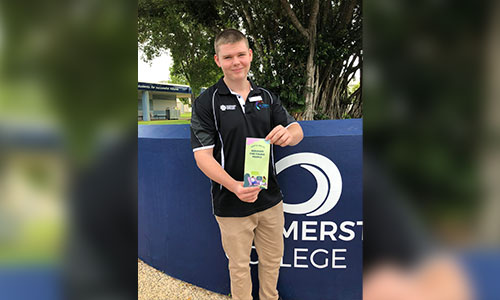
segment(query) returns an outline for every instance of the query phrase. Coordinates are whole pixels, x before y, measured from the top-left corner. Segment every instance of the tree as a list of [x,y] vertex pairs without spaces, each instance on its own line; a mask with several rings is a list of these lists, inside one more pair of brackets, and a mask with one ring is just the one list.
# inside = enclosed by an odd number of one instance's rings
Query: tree
[[[304,37],[308,47],[308,52],[306,68],[307,80],[304,91],[305,107],[303,118],[309,120],[313,118],[328,118],[361,117],[361,91],[360,87],[350,94],[348,86],[357,70],[361,68],[361,21],[360,4],[358,0],[321,1],[317,0],[301,2],[303,1],[279,0],[295,28]],[[300,21],[292,8],[292,2],[296,12],[302,13]],[[307,21],[308,27],[303,26]]]
[[173,67],[173,65],[170,69],[170,77],[167,83],[178,84],[185,85],[189,85],[189,83],[185,76],[183,74],[179,74],[176,69],[175,71]]
[[306,68],[307,80],[305,90],[305,105],[304,118],[308,120],[313,119],[313,113],[314,109],[315,97],[317,90],[317,84],[318,76],[315,76],[316,66],[314,60],[317,36],[317,27],[319,8],[319,0],[313,0],[310,9],[308,25],[305,29],[293,11],[289,1],[285,0],[280,0],[282,5],[295,28],[305,37],[308,44],[309,53],[308,55]]
[[[162,50],[168,49],[173,59],[172,75],[184,77],[191,87],[195,95],[199,94],[201,87],[213,84],[222,74],[213,61],[213,55],[208,55],[213,47],[213,38],[221,25],[215,24],[205,24],[199,21],[198,17],[217,20],[219,15],[211,9],[211,5],[206,5],[203,10],[199,6],[194,10],[193,3],[184,1],[173,1],[145,0],[139,1],[138,16],[138,42],[144,53],[146,60],[150,60],[159,55]],[[196,12],[200,14],[202,10],[205,14],[204,16],[195,16]],[[200,2],[201,7],[209,2]]]
[[249,37],[251,46],[256,50],[251,71],[257,82],[264,82],[272,91],[281,96],[283,102],[298,120],[324,119],[357,118],[362,117],[361,85],[354,92],[349,92],[349,85],[357,72],[361,72],[362,64],[361,34],[362,24],[360,0],[338,0],[334,1],[302,0],[258,1],[242,0],[224,0],[226,9],[242,20],[241,26]]
[[[213,62],[213,38],[220,30],[230,27],[243,30],[249,38],[250,46],[254,50],[254,59],[249,76],[259,84],[264,85],[281,97],[282,101],[289,111],[299,120],[351,118],[361,117],[361,86],[351,93],[348,87],[356,72],[360,70],[362,65],[361,38],[361,6],[359,0],[337,0],[333,1],[305,0],[252,0],[173,1],[167,5],[162,1],[144,0],[139,3],[139,22],[140,42],[148,41],[144,53],[154,53],[160,49],[171,49],[181,44],[184,48],[173,56],[175,70],[185,75],[190,85],[195,89],[197,76],[203,75],[198,81],[198,87],[202,80],[205,86],[211,85],[222,75]],[[191,48],[197,49],[197,57],[190,52]],[[201,32],[205,32],[199,40],[194,38]],[[162,20],[167,17],[165,11],[168,11],[169,21]]]

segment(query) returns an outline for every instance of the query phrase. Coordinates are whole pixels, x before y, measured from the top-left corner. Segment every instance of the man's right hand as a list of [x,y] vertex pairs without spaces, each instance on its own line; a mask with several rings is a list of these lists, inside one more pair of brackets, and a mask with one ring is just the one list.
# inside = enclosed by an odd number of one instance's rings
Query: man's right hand
[[259,193],[261,189],[258,187],[243,187],[243,182],[234,180],[221,166],[213,157],[213,148],[209,148],[207,149],[199,150],[194,152],[194,156],[197,164],[200,169],[205,175],[217,183],[221,184],[236,195],[240,200],[245,202],[252,203],[256,201]]
[[244,183],[241,181],[237,181],[235,185],[232,188],[231,192],[233,192],[241,201],[251,203],[255,202],[257,200],[259,192],[261,191],[261,187],[243,187]]

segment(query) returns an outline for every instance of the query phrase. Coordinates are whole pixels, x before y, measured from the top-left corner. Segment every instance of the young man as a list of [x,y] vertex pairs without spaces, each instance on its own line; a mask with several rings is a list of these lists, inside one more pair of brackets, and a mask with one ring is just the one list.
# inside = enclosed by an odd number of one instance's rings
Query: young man
[[[229,259],[229,267],[231,282],[231,292],[233,299],[244,300],[252,300],[252,287],[250,271],[250,253],[254,242],[259,259],[259,299],[264,300],[278,300],[279,296],[276,288],[281,260],[283,253],[283,231],[284,221],[282,195],[277,181],[274,163],[273,144],[283,147],[297,145],[303,138],[302,130],[299,124],[292,118],[281,104],[280,99],[265,89],[257,86],[247,78],[253,55],[246,38],[240,31],[228,29],[216,35],[214,62],[222,69],[224,76],[214,85],[209,88],[196,99],[192,108],[191,131],[191,142],[197,164],[203,173],[212,180],[212,190],[213,212],[219,225],[223,247]],[[245,146],[247,137],[266,138],[272,144],[267,189],[262,190],[258,187],[243,187]]]

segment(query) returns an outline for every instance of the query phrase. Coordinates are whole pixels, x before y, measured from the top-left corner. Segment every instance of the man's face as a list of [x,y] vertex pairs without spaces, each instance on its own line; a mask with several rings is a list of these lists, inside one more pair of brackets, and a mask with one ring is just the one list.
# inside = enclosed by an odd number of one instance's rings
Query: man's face
[[218,53],[214,57],[216,63],[222,70],[226,79],[233,81],[245,80],[249,71],[252,59],[252,50],[247,47],[246,42],[242,40],[238,42],[230,44],[223,44],[218,46]]

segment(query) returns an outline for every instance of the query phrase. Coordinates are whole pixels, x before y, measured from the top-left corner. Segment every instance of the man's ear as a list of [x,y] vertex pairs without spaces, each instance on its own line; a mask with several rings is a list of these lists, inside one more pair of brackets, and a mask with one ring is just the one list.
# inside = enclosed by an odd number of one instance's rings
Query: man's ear
[[214,56],[214,60],[218,67],[220,67],[220,64],[219,59],[216,53]]
[[253,53],[252,49],[249,48],[249,49],[250,63],[252,61],[253,57]]

